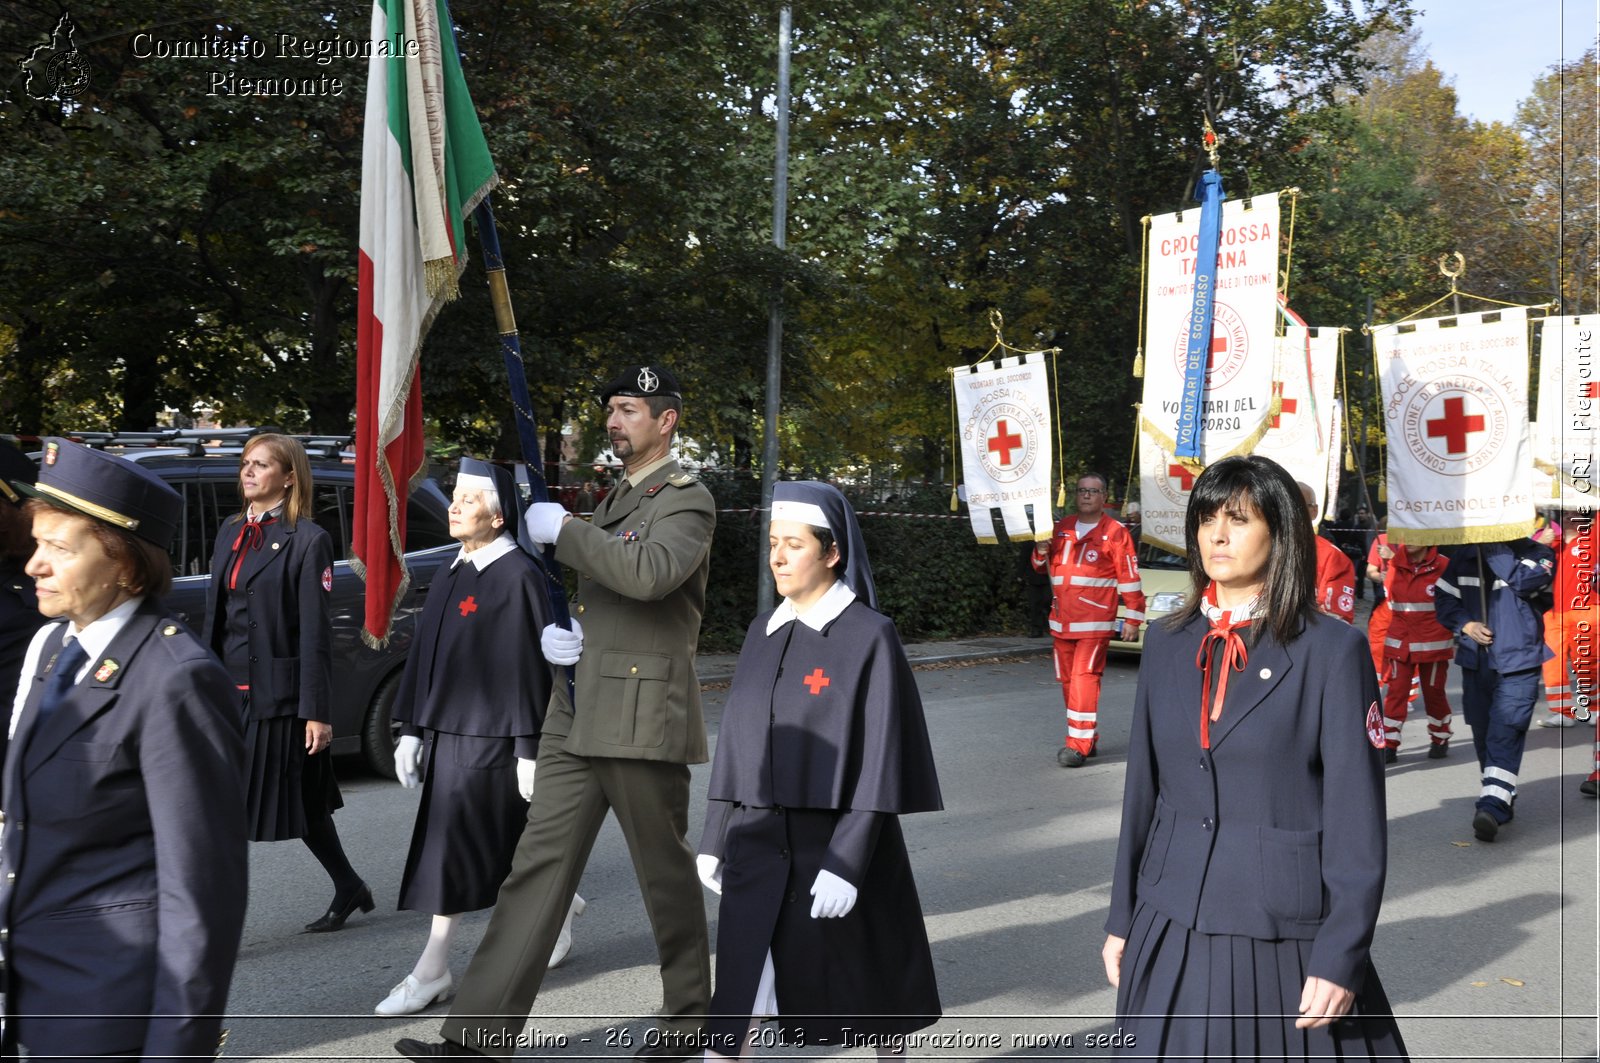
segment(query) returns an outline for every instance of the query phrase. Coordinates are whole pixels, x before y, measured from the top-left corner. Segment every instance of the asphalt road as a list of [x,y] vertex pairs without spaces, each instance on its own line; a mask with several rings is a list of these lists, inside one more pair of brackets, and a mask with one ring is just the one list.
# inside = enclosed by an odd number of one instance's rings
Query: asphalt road
[[[1138,663],[1114,659],[1105,676],[1100,755],[1082,769],[1064,770],[1054,764],[1063,724],[1059,689],[1046,656],[919,670],[947,811],[902,820],[924,905],[946,1014],[914,1057],[1106,1059],[1117,1027],[1099,956],[1120,807],[1123,760]],[[1423,722],[1409,722],[1400,762],[1389,769],[1391,860],[1385,907],[1372,952],[1415,1060],[1595,1060],[1597,1045],[1597,802],[1579,797],[1575,783],[1590,769],[1592,730],[1532,730],[1515,821],[1492,846],[1474,842],[1469,824],[1478,783],[1469,740],[1458,716],[1458,746],[1444,762],[1425,759]],[[418,795],[354,770],[344,777],[345,809],[336,817],[354,864],[373,886],[380,907],[333,936],[297,933],[326,904],[331,890],[299,842],[253,845],[251,907],[231,1002],[229,1058],[395,1059],[391,1045],[400,1036],[435,1038],[444,1007],[406,1019],[377,1019],[370,1009],[409,970],[427,934],[427,916],[393,909]],[[549,975],[528,1029],[543,1045],[521,1051],[528,1058],[626,1057],[639,1046],[660,999],[655,955],[622,837],[607,823],[580,889],[589,902],[569,962]],[[466,916],[452,965],[459,976],[487,922],[487,912]],[[871,1049],[762,1051],[757,1057],[870,1058]],[[707,766],[695,768],[693,810],[702,809]],[[713,737],[723,693],[708,693]]]

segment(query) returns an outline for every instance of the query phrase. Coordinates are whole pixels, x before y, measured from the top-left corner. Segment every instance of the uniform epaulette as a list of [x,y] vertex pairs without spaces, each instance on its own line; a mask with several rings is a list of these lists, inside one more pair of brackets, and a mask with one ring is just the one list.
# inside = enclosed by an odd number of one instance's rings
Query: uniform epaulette
[[168,617],[159,622],[157,627],[158,641],[167,648],[176,660],[183,661],[202,658],[209,654],[198,638],[192,636],[186,639],[177,637],[181,634],[189,634],[188,628],[174,618]]
[[667,482],[676,487],[685,487],[697,482],[697,477],[690,473],[686,472],[681,472],[667,476]]

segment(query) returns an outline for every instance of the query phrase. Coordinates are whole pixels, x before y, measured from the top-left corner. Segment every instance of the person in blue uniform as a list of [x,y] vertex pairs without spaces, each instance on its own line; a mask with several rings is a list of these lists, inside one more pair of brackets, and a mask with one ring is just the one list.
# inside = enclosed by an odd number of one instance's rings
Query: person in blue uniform
[[[423,788],[400,891],[399,908],[433,913],[429,939],[413,969],[374,1010],[379,1015],[409,1015],[451,995],[453,984],[448,953],[463,913],[493,906],[527,816],[542,723],[551,688],[550,668],[530,649],[552,617],[545,572],[517,543],[517,494],[512,476],[506,469],[467,457],[461,462],[448,515],[451,535],[463,544],[456,560],[430,587],[391,716],[402,730],[395,754],[397,776],[407,788]],[[576,896],[569,907],[568,924],[549,966],[558,966],[571,946],[570,919],[584,904]]]
[[1102,957],[1108,978],[1117,988],[1116,1014],[1127,1054],[1167,1060],[1406,1059],[1404,1046],[1369,953],[1383,894],[1386,864],[1383,716],[1368,647],[1361,632],[1318,611],[1314,597],[1316,556],[1308,514],[1290,475],[1270,459],[1249,455],[1211,464],[1194,482],[1184,525],[1192,588],[1188,606],[1150,630],[1139,677],[1126,771],[1123,813]]
[[328,533],[311,520],[313,478],[303,446],[291,437],[271,433],[253,436],[244,447],[239,470],[243,510],[220,525],[214,548],[202,639],[222,661],[242,698],[247,754],[245,773],[252,841],[302,840],[333,881],[334,897],[321,916],[305,926],[308,932],[337,931],[357,909],[369,913],[375,905],[370,889],[346,857],[331,814],[343,804],[332,764],[330,595],[332,587],[333,547]]
[[[10,485],[11,481],[29,484],[35,483],[37,471],[32,461],[14,446],[0,441],[0,700],[9,709],[12,692],[16,691],[26,650],[34,634],[45,622],[38,610],[32,580],[23,570],[33,550],[31,521],[23,510],[24,496]],[[0,726],[0,764],[3,764],[9,729]]]
[[1542,664],[1554,655],[1544,642],[1543,614],[1551,607],[1549,589],[1554,578],[1555,556],[1549,547],[1530,539],[1458,547],[1435,586],[1434,606],[1438,621],[1457,638],[1456,662],[1462,670],[1463,716],[1471,730],[1481,773],[1481,784],[1472,824],[1475,836],[1486,843],[1495,841],[1501,828],[1512,820],[1517,781],[1527,732],[1542,685]]
[[743,646],[719,733],[698,860],[702,881],[720,896],[715,989],[707,1031],[713,1056],[746,1055],[761,1017],[778,1016],[786,1039],[808,1045],[873,1046],[887,1056],[912,1032],[937,1022],[941,1008],[927,935],[898,815],[943,808],[919,692],[893,623],[877,611],[871,571],[853,511],[838,489],[818,482],[779,482],[774,489],[768,561],[783,603],[753,621]]
[[172,582],[169,548],[183,507],[178,493],[133,462],[58,439],[49,439],[37,486],[19,480],[11,487],[27,495],[36,548],[25,569],[35,581],[40,613],[57,621],[40,629],[28,648],[7,766],[0,862],[0,953],[5,1009],[3,1058],[210,1058],[219,1052],[224,1011],[241,935],[248,893],[247,836],[241,773],[243,749],[236,703],[226,675],[209,652],[158,602]]

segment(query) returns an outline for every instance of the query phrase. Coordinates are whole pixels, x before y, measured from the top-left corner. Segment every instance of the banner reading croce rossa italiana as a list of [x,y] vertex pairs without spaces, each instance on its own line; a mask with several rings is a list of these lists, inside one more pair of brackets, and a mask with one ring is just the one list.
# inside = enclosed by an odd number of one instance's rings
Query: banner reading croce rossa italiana
[[1566,509],[1593,509],[1600,501],[1600,469],[1595,466],[1600,450],[1600,353],[1596,348],[1596,333],[1600,326],[1600,315],[1550,317],[1537,323],[1540,340],[1537,422],[1533,432],[1533,458],[1536,469],[1546,475],[1536,478],[1535,505]]
[[1008,539],[1046,541],[1051,535],[1052,431],[1047,365],[1041,352],[951,370],[956,399],[965,492],[974,534],[980,543],[998,543],[992,511],[1000,510]]
[[1388,444],[1387,482],[1388,530],[1393,540],[1420,545],[1504,541],[1531,533],[1535,517],[1531,477],[1527,391],[1529,361],[1526,307],[1384,326],[1375,330]]
[[1152,217],[1148,236],[1147,323],[1144,350],[1144,386],[1140,423],[1140,453],[1143,538],[1173,550],[1182,550],[1182,525],[1190,485],[1199,468],[1229,455],[1250,452],[1268,430],[1274,377],[1279,251],[1279,196],[1275,193],[1223,204],[1219,234],[1210,350],[1197,412],[1200,435],[1200,461],[1175,459],[1179,419],[1185,407],[1185,376],[1201,211],[1195,210]]

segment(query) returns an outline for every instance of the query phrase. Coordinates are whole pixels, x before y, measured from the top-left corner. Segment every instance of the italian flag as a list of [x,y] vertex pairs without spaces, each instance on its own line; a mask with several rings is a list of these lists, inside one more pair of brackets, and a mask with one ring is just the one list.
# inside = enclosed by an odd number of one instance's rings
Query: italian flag
[[375,0],[372,19],[372,40],[363,152],[359,261],[355,516],[352,565],[366,584],[364,639],[375,648],[387,642],[392,618],[410,583],[403,561],[408,491],[425,467],[419,360],[422,341],[441,306],[458,295],[458,279],[466,265],[465,219],[497,182],[492,160],[466,87],[446,0]]

